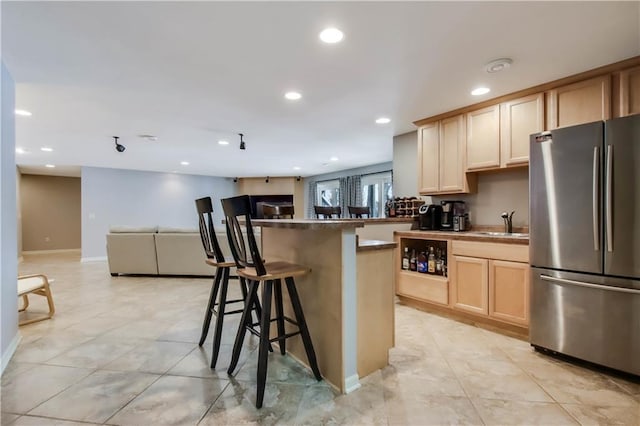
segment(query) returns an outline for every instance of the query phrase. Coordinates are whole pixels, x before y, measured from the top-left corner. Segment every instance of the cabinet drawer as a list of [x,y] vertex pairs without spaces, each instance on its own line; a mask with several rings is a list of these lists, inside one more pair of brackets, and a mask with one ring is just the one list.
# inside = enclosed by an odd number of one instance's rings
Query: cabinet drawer
[[420,273],[400,271],[397,286],[397,293],[400,295],[415,298],[421,300],[448,305],[448,279],[443,277],[432,276]]
[[452,254],[457,255],[490,259],[495,259],[529,263],[529,249],[528,245],[480,242],[470,241],[454,240],[452,243]]

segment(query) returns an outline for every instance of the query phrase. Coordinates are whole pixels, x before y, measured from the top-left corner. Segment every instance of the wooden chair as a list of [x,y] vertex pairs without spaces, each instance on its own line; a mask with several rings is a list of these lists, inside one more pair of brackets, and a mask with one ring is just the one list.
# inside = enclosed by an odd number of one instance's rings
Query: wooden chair
[[317,219],[323,218],[324,219],[332,219],[335,214],[337,219],[341,217],[341,206],[320,206],[314,205],[314,209]]
[[[195,201],[199,219],[199,228],[202,242],[207,258],[204,262],[216,268],[216,271],[210,294],[208,305],[205,314],[199,345],[202,346],[207,336],[212,316],[216,314],[216,319],[211,362],[211,368],[215,368],[220,348],[224,315],[242,313],[243,309],[232,310],[227,312],[227,304],[245,302],[247,294],[247,286],[245,280],[241,277],[240,282],[243,299],[227,300],[228,284],[230,276],[230,268],[235,266],[235,262],[226,260],[218,242],[213,224],[213,211],[211,197],[204,197]],[[260,318],[260,306],[257,298],[251,300],[251,307],[256,310],[256,315]]]
[[[259,337],[256,408],[262,407],[266,382],[268,348],[271,342],[278,342],[282,356],[286,353],[285,339],[300,334],[310,366],[316,379],[321,380],[320,374],[312,342],[295,285],[294,277],[305,275],[311,271],[308,267],[283,261],[264,262],[260,254],[251,225],[249,196],[239,196],[222,200],[229,242],[239,276],[244,278],[250,283],[247,301],[253,300],[257,295],[258,287],[262,283],[262,314],[258,331],[250,321],[250,311],[246,303],[234,345],[231,362],[227,373],[232,374],[237,365],[243,344],[244,338],[247,331]],[[285,281],[295,316],[295,320],[284,316],[282,294],[282,279]],[[270,339],[270,325],[273,320],[277,324],[277,335]],[[298,327],[297,331],[285,333],[285,321]],[[274,290],[276,319],[271,320],[271,306]],[[246,225],[246,242],[240,226],[241,221]]]
[[294,213],[294,205],[281,205],[263,204],[263,217],[266,219],[277,219],[288,218],[293,219]]
[[17,280],[18,290],[18,297],[22,297],[23,301],[23,307],[18,312],[23,312],[28,308],[29,304],[28,296],[31,294],[42,296],[47,298],[49,310],[48,314],[19,322],[20,326],[48,319],[52,318],[55,312],[55,308],[49,284],[48,278],[42,274],[34,274],[30,275],[19,276]]
[[370,208],[367,206],[348,206],[348,210],[351,218],[362,218],[364,214],[368,219],[370,216]]

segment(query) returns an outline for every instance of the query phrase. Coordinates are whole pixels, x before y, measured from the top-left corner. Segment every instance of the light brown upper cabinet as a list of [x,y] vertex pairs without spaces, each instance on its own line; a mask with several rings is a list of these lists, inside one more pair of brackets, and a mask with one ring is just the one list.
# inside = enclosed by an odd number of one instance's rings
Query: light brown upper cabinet
[[544,130],[544,93],[539,93],[502,103],[500,117],[501,128],[500,135],[501,144],[500,167],[512,167],[516,166],[527,165],[529,161],[529,138],[532,133],[540,132]]
[[418,129],[419,188],[421,195],[467,193],[475,190],[475,176],[467,176],[464,169],[465,161],[465,136],[464,115],[459,115],[436,122],[427,124]]
[[632,68],[620,72],[620,90],[619,94],[620,104],[620,116],[625,116],[640,113],[640,66]]
[[485,108],[470,112],[466,114],[466,170],[471,171],[478,170],[491,169],[500,167],[500,105],[494,105]]
[[610,98],[611,77],[609,74],[556,88],[548,92],[547,124],[548,129],[552,129],[608,119],[611,117]]
[[418,169],[419,173],[419,193],[437,193],[439,190],[439,121],[422,127],[418,130],[418,157],[419,165]]

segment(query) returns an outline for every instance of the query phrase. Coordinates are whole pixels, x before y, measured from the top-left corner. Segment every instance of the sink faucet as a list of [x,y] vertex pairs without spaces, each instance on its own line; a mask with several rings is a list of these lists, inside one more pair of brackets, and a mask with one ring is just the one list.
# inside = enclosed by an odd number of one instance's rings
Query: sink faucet
[[503,218],[505,226],[505,233],[513,233],[512,218],[515,211],[512,211],[510,214],[506,212],[501,213],[501,218]]

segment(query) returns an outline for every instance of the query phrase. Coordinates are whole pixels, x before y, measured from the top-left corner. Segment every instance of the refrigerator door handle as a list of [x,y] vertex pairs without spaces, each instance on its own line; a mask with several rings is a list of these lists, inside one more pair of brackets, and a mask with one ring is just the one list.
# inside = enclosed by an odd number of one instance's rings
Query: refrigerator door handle
[[636,294],[640,295],[640,290],[634,289],[602,285],[589,283],[561,278],[559,278],[541,274],[540,278],[545,281],[555,282],[577,286],[582,287],[591,288],[601,290],[612,291],[626,293]]
[[606,182],[606,224],[607,244],[607,248],[608,252],[613,252],[612,213],[613,204],[612,201],[612,178],[613,156],[613,145],[607,145],[607,159]]
[[600,178],[599,173],[599,149],[596,145],[594,148],[593,161],[593,172],[592,205],[593,229],[593,233],[594,251],[600,251],[599,226],[599,211],[598,207],[599,201],[599,182]]

